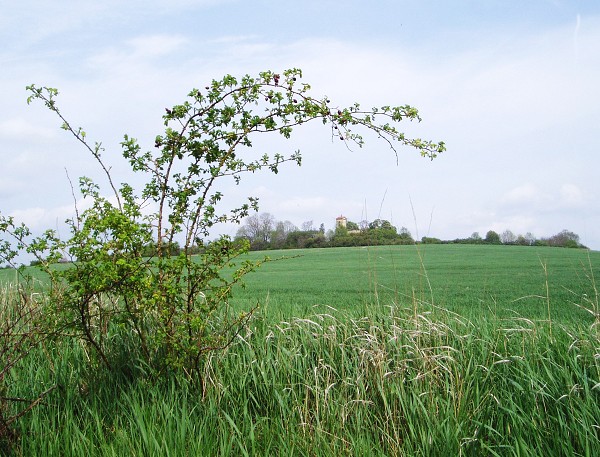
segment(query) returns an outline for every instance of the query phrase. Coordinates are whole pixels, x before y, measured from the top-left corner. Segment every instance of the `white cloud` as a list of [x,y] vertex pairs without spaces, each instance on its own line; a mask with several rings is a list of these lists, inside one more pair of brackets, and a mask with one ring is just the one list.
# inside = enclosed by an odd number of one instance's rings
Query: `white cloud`
[[563,184],[560,189],[560,203],[564,206],[574,208],[580,207],[586,205],[586,198],[584,193],[577,185],[571,184]]
[[[65,236],[67,228],[65,221],[76,217],[77,211],[80,214],[84,211],[92,207],[93,202],[91,198],[87,197],[80,197],[73,201],[64,205],[49,207],[36,206],[14,210],[9,213],[18,223],[23,223],[35,232],[51,228],[63,231]],[[152,203],[145,205],[142,209],[142,214],[147,215],[156,210],[156,205]],[[117,201],[114,195],[110,195],[105,197],[111,204],[116,205]]]
[[179,35],[164,35],[158,35],[142,36],[129,40],[127,44],[131,46],[133,50],[133,55],[141,58],[163,56],[178,50],[189,40]]
[[5,121],[0,122],[0,137],[9,138],[21,138],[27,141],[36,140],[46,140],[56,138],[56,130],[51,129],[43,126],[38,126],[34,125],[22,117],[17,117],[4,120]]
[[76,32],[86,33],[86,27],[91,33],[99,27],[110,27],[120,23],[125,24],[131,23],[133,18],[151,17],[158,16],[165,21],[180,14],[195,10],[201,10],[218,5],[235,2],[237,0],[130,0],[126,2],[119,0],[105,0],[101,2],[93,0],[63,0],[59,2],[48,2],[44,0],[24,0],[3,8],[3,13],[0,17],[0,23],[7,34],[16,33],[20,41],[26,44],[39,43],[55,36]]
[[547,200],[547,195],[544,195],[540,189],[535,184],[527,183],[516,187],[507,192],[502,200],[509,204],[517,204],[521,205],[526,204],[538,204]]
[[303,197],[298,196],[277,202],[271,202],[270,206],[272,207],[273,214],[279,219],[290,220],[298,225],[307,220],[313,220],[315,224],[326,223],[326,226],[332,227],[335,218],[339,212],[335,212],[336,209],[344,210],[349,214],[353,212],[353,206],[350,202],[334,201],[328,198],[320,196],[308,197]]
[[482,228],[482,237],[489,230],[493,230],[500,234],[506,230],[510,230],[517,235],[524,235],[529,232],[530,232],[539,237],[548,235],[544,233],[540,233],[540,227],[535,217],[528,215],[516,214],[492,221],[491,224],[484,226],[488,229]]
[[15,210],[10,213],[10,216],[14,217],[15,221],[21,222],[35,232],[39,232],[49,228],[58,229],[64,226],[64,221],[68,218],[74,216],[74,210],[73,206],[62,206],[64,207],[53,208],[35,207],[19,209]]
[[565,183],[558,186],[551,184],[546,184],[542,187],[534,184],[528,183],[516,187],[508,191],[500,201],[504,212],[516,212],[527,211],[531,213],[540,215],[546,213],[562,213],[569,211],[585,208],[590,203],[585,191],[578,186],[574,184]]
[[165,69],[161,64],[160,57],[167,58],[173,53],[182,49],[188,41],[185,37],[178,35],[162,35],[150,35],[138,36],[127,41],[118,46],[112,46],[88,57],[87,64],[90,69],[95,72],[100,71],[105,78],[122,77],[127,74],[130,80],[134,75],[139,78],[139,83],[143,84],[151,74],[144,75],[144,71],[150,71],[154,74],[165,75]]
[[284,200],[277,205],[277,208],[285,212],[298,212],[306,214],[310,214],[313,211],[320,211],[329,203],[325,197],[295,197],[293,198]]

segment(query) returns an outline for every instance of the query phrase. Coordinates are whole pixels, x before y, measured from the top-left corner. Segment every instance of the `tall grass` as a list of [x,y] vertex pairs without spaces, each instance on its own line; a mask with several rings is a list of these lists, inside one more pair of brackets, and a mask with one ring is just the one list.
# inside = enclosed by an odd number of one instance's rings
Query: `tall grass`
[[36,351],[37,347],[43,340],[45,335],[40,326],[44,297],[39,294],[31,292],[31,288],[21,284],[0,284],[0,453],[5,453],[18,437],[14,427],[14,423],[41,402],[44,396],[53,390],[55,386],[46,387],[26,385],[28,389],[24,396],[12,396],[9,387],[14,380],[15,368],[22,364],[23,360]]
[[403,308],[393,303],[361,318],[350,318],[330,308],[274,325],[258,317],[227,351],[211,353],[204,361],[202,379],[168,378],[154,381],[139,369],[97,378],[86,364],[83,348],[74,342],[40,352],[17,369],[11,388],[14,392],[55,381],[62,387],[21,421],[19,455],[473,455],[598,455],[600,451],[600,339],[595,329],[554,326],[552,338],[547,325],[527,320],[467,320],[448,312],[433,319],[430,312],[415,312],[420,304]]

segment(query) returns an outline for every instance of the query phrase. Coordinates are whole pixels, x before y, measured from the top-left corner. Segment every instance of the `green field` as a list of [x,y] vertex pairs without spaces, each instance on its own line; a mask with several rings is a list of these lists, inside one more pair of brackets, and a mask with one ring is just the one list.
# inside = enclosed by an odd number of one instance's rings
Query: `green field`
[[[420,245],[273,251],[266,252],[273,260],[285,256],[298,256],[263,265],[258,271],[246,277],[247,288],[236,292],[234,302],[237,307],[249,307],[257,302],[267,309],[266,316],[300,316],[328,306],[351,313],[363,313],[366,308],[394,305],[410,307],[417,305],[421,311],[444,308],[468,317],[523,317],[536,320],[548,320],[548,303],[551,318],[561,322],[593,324],[593,316],[581,308],[595,301],[594,278],[600,278],[600,252],[542,247],[475,245]],[[263,256],[263,252],[250,254],[255,258]]]
[[[271,320],[292,316],[296,317],[314,313],[320,307],[330,307],[353,314],[391,305],[410,307],[417,305],[421,311],[445,308],[466,317],[523,317],[535,320],[547,320],[550,304],[550,317],[557,322],[591,324],[594,317],[581,307],[589,308],[596,300],[595,279],[600,280],[600,252],[575,249],[540,247],[448,244],[438,245],[354,247],[251,252],[248,257],[261,260],[266,254],[272,260],[245,277],[246,288],[237,288],[232,303],[236,309],[249,309],[258,303],[265,317]],[[15,282],[15,270],[0,270],[0,283]],[[43,282],[44,275],[30,267],[27,272]]]
[[[178,374],[154,376],[125,350],[122,362],[112,373],[90,362],[86,347],[75,339],[57,339],[35,348],[0,384],[0,397],[27,399],[50,387],[57,387],[39,404],[15,423],[19,438],[7,455],[105,456],[274,455],[307,456],[372,455],[433,456],[592,456],[600,455],[600,334],[596,285],[600,253],[557,248],[456,245],[423,245],[254,252],[251,257],[291,258],[270,262],[246,278],[247,288],[237,290],[231,304],[238,310],[260,305],[254,317],[227,350],[207,353],[198,376],[193,379]],[[0,312],[21,302],[13,286],[14,271],[0,271]],[[20,403],[0,403],[10,413]]]

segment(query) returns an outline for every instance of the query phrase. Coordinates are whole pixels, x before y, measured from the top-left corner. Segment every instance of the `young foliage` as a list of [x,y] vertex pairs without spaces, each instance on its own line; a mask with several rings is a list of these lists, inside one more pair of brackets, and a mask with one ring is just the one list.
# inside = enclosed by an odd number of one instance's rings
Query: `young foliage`
[[[91,146],[84,130],[72,127],[56,105],[57,89],[28,85],[28,102],[41,101],[62,120],[62,128],[71,133],[96,159],[107,177],[113,196],[109,198],[102,195],[97,184],[85,177],[79,180],[79,192],[93,204],[69,221],[70,236],[62,240],[53,230],[35,238],[25,226],[19,226],[10,218],[0,216],[0,231],[16,240],[17,247],[35,255],[51,280],[55,324],[61,332],[70,332],[84,339],[107,367],[112,365],[111,357],[123,335],[135,338],[137,353],[155,368],[194,370],[205,352],[227,346],[248,315],[221,320],[234,285],[262,263],[239,260],[248,249],[248,243],[221,235],[211,242],[206,241],[218,223],[238,223],[252,211],[258,209],[258,199],[250,196],[245,204],[232,208],[221,208],[224,191],[232,182],[238,185],[244,174],[265,171],[277,173],[284,162],[302,163],[299,151],[287,156],[277,153],[250,157],[248,150],[262,133],[279,134],[288,140],[296,127],[311,121],[319,121],[330,126],[332,136],[349,145],[363,146],[363,132],[372,131],[395,151],[398,144],[416,148],[423,157],[434,158],[445,149],[444,144],[406,137],[396,126],[403,120],[420,121],[417,110],[409,106],[385,107],[363,110],[358,103],[345,108],[334,107],[328,98],[317,99],[312,97],[299,69],[291,69],[279,74],[268,71],[238,79],[228,75],[201,90],[193,89],[183,103],[166,109],[164,116],[165,132],[156,137],[154,151],[144,151],[133,137],[125,136],[122,143],[123,153],[133,172],[143,174],[146,183],[138,194],[129,184],[115,185],[109,167],[103,161],[101,143]],[[6,240],[0,247],[0,258],[11,263],[17,253]],[[62,257],[72,261],[70,268],[57,269],[51,265]],[[171,247],[181,244],[181,251],[174,256]],[[143,208],[153,208],[149,215]]]

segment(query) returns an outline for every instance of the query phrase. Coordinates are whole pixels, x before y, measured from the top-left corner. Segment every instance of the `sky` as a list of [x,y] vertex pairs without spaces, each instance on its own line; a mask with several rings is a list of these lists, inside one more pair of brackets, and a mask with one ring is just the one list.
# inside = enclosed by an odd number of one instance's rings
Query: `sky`
[[[409,229],[415,238],[429,236],[444,239],[466,238],[477,231],[483,238],[488,230],[547,237],[566,229],[578,234],[583,245],[600,250],[600,178],[600,2],[588,0],[422,0],[340,1],[195,0],[65,1],[0,1],[0,171],[0,212],[39,230],[64,227],[63,221],[75,213],[69,178],[89,175],[107,188],[97,164],[60,126],[61,122],[38,102],[27,106],[26,84],[59,88],[58,106],[72,124],[84,128],[90,141],[101,141],[106,150],[103,156],[117,182],[136,182],[127,169],[119,144],[125,134],[137,138],[144,149],[152,149],[155,136],[161,133],[164,108],[183,102],[190,90],[230,73],[235,76],[300,67],[316,98],[328,96],[337,107],[359,102],[363,107],[409,104],[418,108],[423,122],[404,126],[407,134],[446,143],[447,152],[430,162],[414,150],[400,147],[397,158],[385,143],[367,135],[365,147],[346,149],[341,142],[332,142],[330,129],[313,126],[296,130],[290,141],[268,140],[258,146],[268,152],[302,152],[303,166],[286,165],[278,175],[264,174],[250,176],[240,186],[223,189],[233,200],[249,195],[260,196],[261,211],[300,226],[306,220],[331,229],[340,214],[355,222],[380,218]],[[220,227],[221,231],[235,233],[235,227]]]

